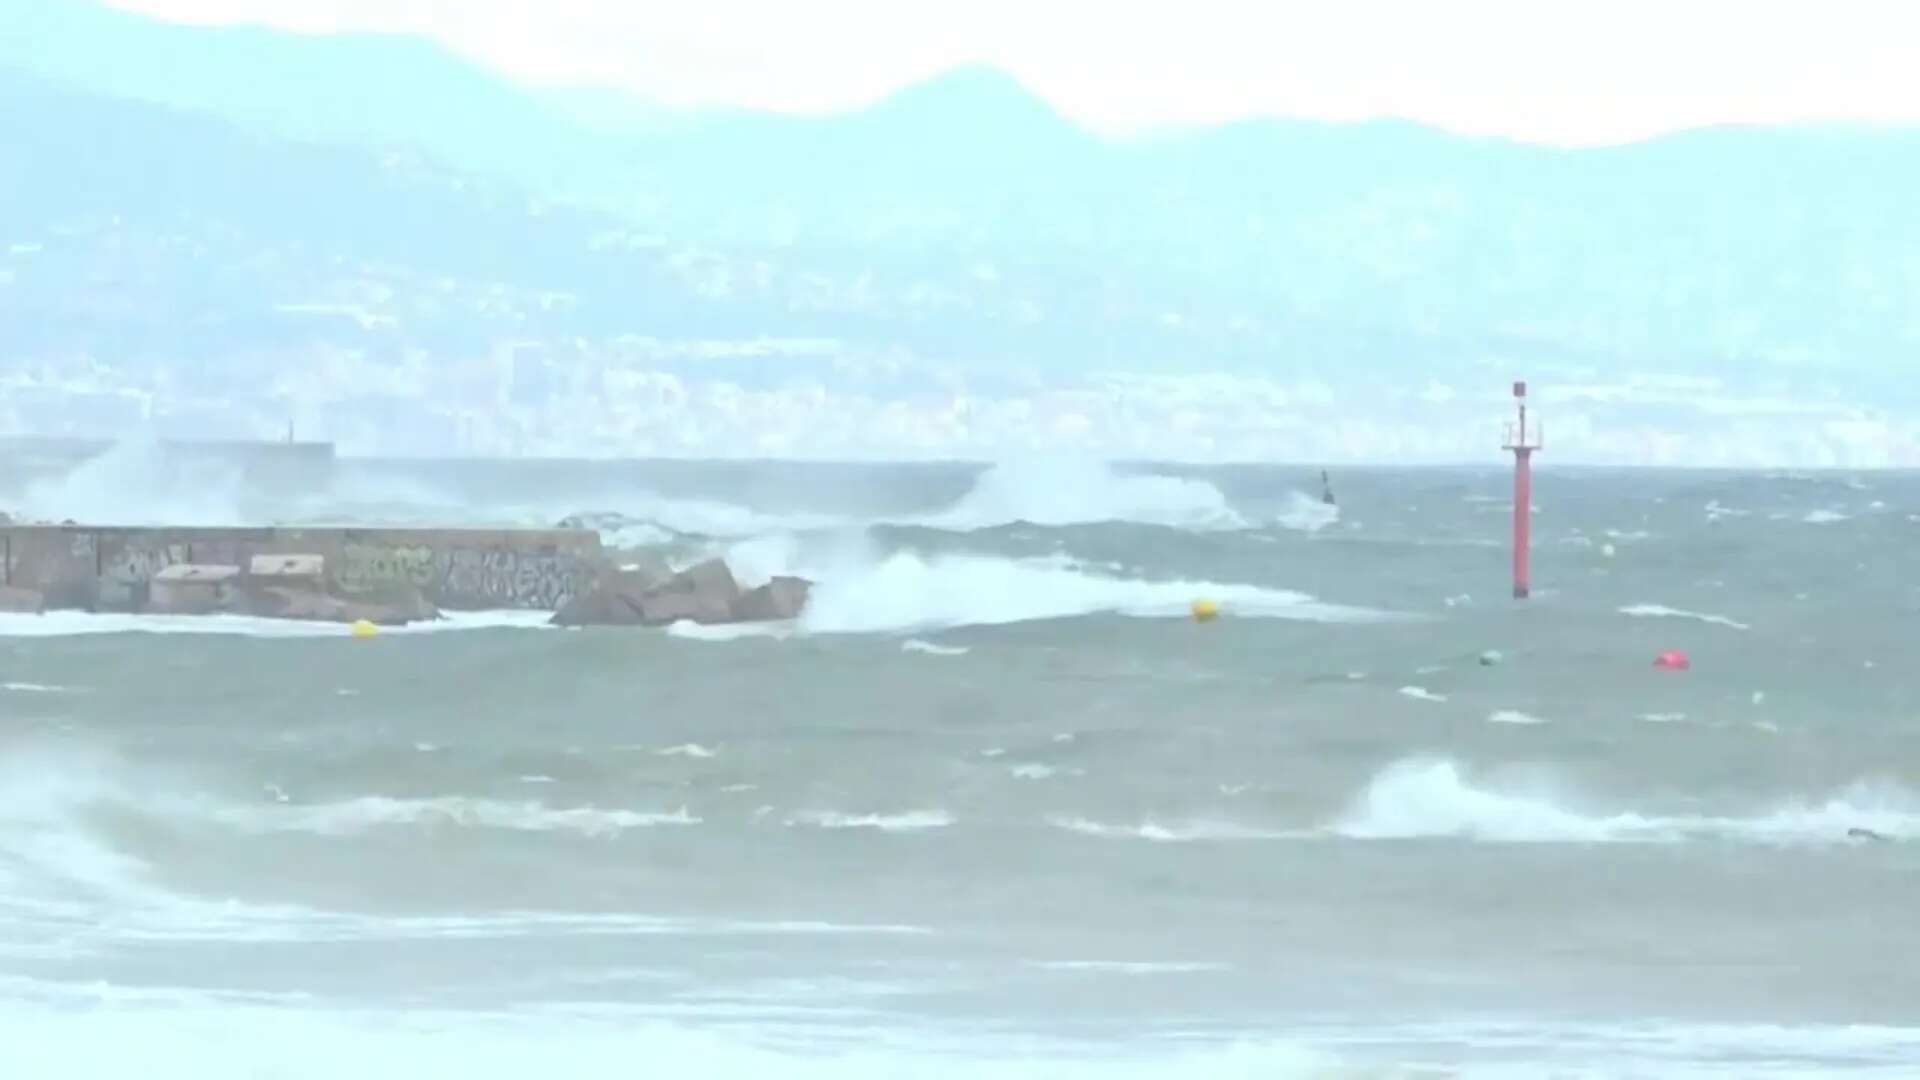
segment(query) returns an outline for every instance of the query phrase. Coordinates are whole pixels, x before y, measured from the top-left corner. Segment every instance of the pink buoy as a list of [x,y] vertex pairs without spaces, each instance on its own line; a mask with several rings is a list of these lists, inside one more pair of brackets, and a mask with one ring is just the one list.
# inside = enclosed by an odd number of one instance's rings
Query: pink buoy
[[1691,666],[1690,658],[1684,650],[1667,650],[1662,652],[1655,658],[1653,666],[1658,670],[1679,671],[1689,670]]

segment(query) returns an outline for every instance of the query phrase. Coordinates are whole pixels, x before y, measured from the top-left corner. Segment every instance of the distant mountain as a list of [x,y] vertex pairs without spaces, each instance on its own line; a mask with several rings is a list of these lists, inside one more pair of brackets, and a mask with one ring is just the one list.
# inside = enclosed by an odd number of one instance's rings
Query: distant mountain
[[394,146],[426,154],[453,168],[545,182],[572,167],[573,155],[591,153],[593,142],[557,112],[512,83],[424,38],[382,34],[306,35],[261,28],[172,24],[82,0],[0,0],[0,18],[9,29],[0,35],[0,68],[13,68],[74,89],[212,113],[256,134],[293,140]]

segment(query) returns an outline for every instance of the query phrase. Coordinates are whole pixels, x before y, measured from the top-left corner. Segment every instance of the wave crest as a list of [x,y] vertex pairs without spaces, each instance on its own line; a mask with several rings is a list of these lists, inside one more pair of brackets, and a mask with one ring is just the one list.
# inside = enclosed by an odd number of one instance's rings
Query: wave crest
[[590,807],[553,808],[537,801],[510,801],[454,796],[418,799],[366,796],[338,802],[258,809],[224,808],[212,815],[225,824],[256,832],[303,832],[324,835],[350,835],[390,826],[445,826],[543,832],[572,832],[584,835],[609,835],[636,828],[698,824],[702,821],[683,807],[671,812],[648,812]]
[[1388,617],[1381,613],[1323,603],[1299,592],[1248,585],[1193,581],[1148,581],[1097,574],[1070,560],[1056,558],[1020,560],[969,555],[925,556],[903,551],[854,572],[822,575],[800,620],[803,629],[816,633],[909,632],[978,625],[993,625],[1104,614],[1144,617],[1187,617],[1195,598],[1210,598],[1229,616],[1279,618],[1328,622],[1365,621]]
[[1353,839],[1457,838],[1489,842],[1540,843],[1676,842],[1706,838],[1776,844],[1845,842],[1850,828],[1866,828],[1887,836],[1920,835],[1920,799],[1897,785],[1863,781],[1818,801],[1792,800],[1749,816],[1664,815],[1633,812],[1585,813],[1562,805],[1546,792],[1471,782],[1454,761],[1434,759],[1414,759],[1394,763],[1377,775],[1332,832]]

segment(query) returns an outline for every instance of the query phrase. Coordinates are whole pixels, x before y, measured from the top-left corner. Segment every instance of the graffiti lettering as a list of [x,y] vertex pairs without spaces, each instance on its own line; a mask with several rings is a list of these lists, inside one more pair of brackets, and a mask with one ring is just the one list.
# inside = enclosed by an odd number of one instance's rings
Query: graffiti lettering
[[450,552],[439,599],[447,607],[557,609],[585,586],[585,571],[578,558],[548,554],[523,553],[506,550],[481,551],[465,549]]
[[336,579],[343,588],[352,591],[372,590],[406,584],[430,593],[440,578],[434,552],[427,546],[392,546],[349,543],[344,546]]

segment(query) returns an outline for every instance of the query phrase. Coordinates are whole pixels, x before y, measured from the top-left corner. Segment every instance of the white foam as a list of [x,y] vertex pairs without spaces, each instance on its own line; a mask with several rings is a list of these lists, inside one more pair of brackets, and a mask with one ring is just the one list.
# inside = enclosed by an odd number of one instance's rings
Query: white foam
[[1416,760],[1394,764],[1375,777],[1350,813],[1334,829],[1342,836],[1367,839],[1427,837],[1454,837],[1498,841],[1595,841],[1619,837],[1638,829],[1652,831],[1652,824],[1629,815],[1611,819],[1592,819],[1564,811],[1544,800],[1483,790],[1469,785],[1452,762]]
[[587,835],[604,835],[637,828],[699,824],[701,820],[683,808],[669,812],[641,811],[587,807],[555,808],[536,801],[511,801],[455,796],[415,799],[366,796],[338,802],[253,808],[225,806],[209,810],[206,815],[231,826],[254,832],[303,832],[324,835],[351,835],[385,827],[444,826],[543,832],[572,832]]
[[712,758],[716,756],[716,751],[696,743],[689,743],[680,745],[668,747],[655,751],[658,756],[682,756],[696,758]]
[[231,526],[245,524],[240,504],[244,474],[237,464],[206,458],[189,459],[164,453],[155,442],[136,439],[119,443],[61,475],[31,483],[16,503],[20,518],[32,521],[78,521],[89,524],[115,525]]
[[1195,598],[1212,599],[1227,617],[1265,617],[1327,622],[1357,622],[1391,618],[1384,613],[1323,603],[1298,592],[1249,585],[1196,581],[1149,581],[1098,574],[1063,559],[1012,559],[967,555],[926,556],[902,551],[874,565],[820,575],[799,624],[812,633],[910,632],[974,625],[994,625],[1101,614],[1164,618],[1188,618]]
[[1499,710],[1489,715],[1487,719],[1489,723],[1515,725],[1538,725],[1546,723],[1544,719],[1524,712],[1513,710]]
[[1123,473],[1106,464],[1079,460],[1037,460],[997,465],[979,476],[971,489],[948,510],[917,520],[919,524],[942,529],[979,530],[1022,522],[1047,526],[1125,522],[1193,529],[1239,529],[1248,523],[1232,509],[1217,487],[1204,481],[1156,475]]
[[668,626],[667,633],[671,636],[691,641],[714,642],[730,642],[751,639],[783,640],[794,635],[799,626],[793,621],[778,621],[712,624],[704,625],[681,619]]
[[57,694],[74,692],[66,687],[28,682],[6,682],[0,684],[0,691],[33,694]]
[[1231,822],[1207,821],[1167,824],[1149,820],[1136,824],[1110,824],[1077,817],[1050,818],[1050,824],[1058,828],[1083,835],[1105,839],[1137,839],[1163,843],[1292,839],[1303,839],[1312,835],[1299,830],[1275,830],[1250,827]]
[[872,829],[888,832],[916,831],[949,827],[955,822],[953,816],[942,810],[917,810],[893,814],[848,814],[830,811],[797,814],[787,820],[788,826],[801,825],[827,829]]
[[124,794],[116,785],[112,760],[71,749],[51,751],[11,745],[0,771],[0,887],[0,904],[19,903],[24,892],[58,884],[87,895],[147,900],[139,880],[145,868],[140,861],[113,850],[79,825],[79,814],[85,807],[122,798]]
[[908,639],[900,645],[902,652],[944,657],[963,656],[970,651],[968,647],[960,646],[945,646],[918,639]]
[[1334,834],[1355,839],[1455,838],[1486,842],[1527,843],[1675,842],[1708,839],[1777,844],[1846,842],[1848,828],[1864,827],[1889,836],[1920,835],[1920,800],[1896,785],[1860,783],[1820,801],[1795,800],[1745,816],[1676,815],[1635,812],[1594,813],[1570,809],[1545,790],[1509,788],[1470,782],[1453,761],[1415,758],[1393,764],[1374,777],[1349,811],[1331,827]]
[[[915,633],[974,625],[992,625],[1103,614],[1137,617],[1188,618],[1195,599],[1212,599],[1228,617],[1259,617],[1331,622],[1380,621],[1408,616],[1325,603],[1291,590],[1205,581],[1150,581],[1121,575],[1110,566],[1092,566],[1060,552],[1028,559],[971,554],[924,555],[916,551],[879,552],[871,535],[843,533],[800,541],[791,536],[769,537],[730,546],[723,553],[743,582],[793,574],[815,582],[798,622],[698,628],[678,625],[671,632],[713,640],[733,640],[741,636],[842,633]],[[910,651],[944,655],[920,646],[902,645]]]
[[1340,520],[1339,507],[1298,491],[1289,493],[1287,506],[1274,518],[1272,523],[1287,528],[1312,533],[1318,532],[1335,524]]
[[1057,770],[1050,766],[1036,763],[1024,763],[1013,766],[1009,771],[1012,776],[1019,779],[1036,780],[1048,779],[1056,775]]
[[703,536],[723,539],[742,538],[774,533],[830,530],[860,524],[852,519],[833,514],[768,512],[725,500],[676,498],[652,492],[623,491],[591,512],[564,511],[557,514],[552,506],[524,508],[513,517],[524,525],[553,521],[563,517],[576,517],[595,527],[606,544],[615,548],[636,549],[658,546],[686,536]]
[[1849,520],[1849,515],[1827,509],[1816,509],[1807,513],[1802,519],[1805,524],[1831,524]]
[[673,542],[678,536],[673,532],[652,522],[629,522],[597,529],[605,546],[616,551],[632,551],[667,545]]
[[1397,691],[1401,695],[1416,700],[1439,703],[1443,703],[1448,700],[1446,696],[1435,693],[1418,686],[1403,686]]
[[[263,618],[237,615],[168,615],[68,612],[40,614],[0,614],[0,637],[59,637],[110,634],[204,634],[270,638],[337,638],[350,636],[350,628],[342,623]],[[549,629],[550,611],[496,611],[492,612],[448,612],[442,619],[380,629],[381,636],[503,629]]]
[[1620,614],[1634,617],[1686,619],[1743,631],[1751,629],[1749,625],[1721,615],[1697,612],[1655,604],[1636,604],[1618,608]]

